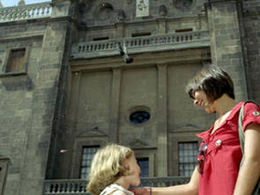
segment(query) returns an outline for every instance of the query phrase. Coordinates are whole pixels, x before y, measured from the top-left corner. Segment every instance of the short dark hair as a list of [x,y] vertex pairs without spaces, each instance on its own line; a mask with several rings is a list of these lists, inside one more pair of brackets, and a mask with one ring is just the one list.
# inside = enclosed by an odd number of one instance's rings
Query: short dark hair
[[205,68],[198,72],[189,82],[186,87],[186,91],[191,98],[194,99],[194,93],[199,90],[203,90],[206,94],[209,101],[212,102],[216,100],[222,96],[223,94],[227,94],[230,98],[235,99],[234,90],[234,85],[232,80],[228,73],[219,67],[212,65],[208,68]]

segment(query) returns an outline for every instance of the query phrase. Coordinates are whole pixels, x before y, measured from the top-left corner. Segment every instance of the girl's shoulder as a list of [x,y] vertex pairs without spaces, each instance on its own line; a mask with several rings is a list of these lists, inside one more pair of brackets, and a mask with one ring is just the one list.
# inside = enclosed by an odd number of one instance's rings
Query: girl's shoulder
[[250,109],[259,109],[260,108],[260,104],[254,101],[250,101],[249,99],[249,101],[245,101],[244,104],[245,104],[245,108]]
[[108,186],[99,194],[102,195],[134,195],[133,192],[127,190],[121,186],[120,186],[116,184],[112,184]]
[[246,128],[250,123],[251,125],[251,123],[260,125],[260,108],[258,104],[250,101],[246,102],[244,106],[243,120],[242,124],[243,122],[243,129],[246,130]]
[[255,117],[259,117],[260,115],[260,108],[259,104],[251,101],[248,101],[244,103],[244,116]]
[[119,190],[114,191],[111,195],[129,195],[123,191]]

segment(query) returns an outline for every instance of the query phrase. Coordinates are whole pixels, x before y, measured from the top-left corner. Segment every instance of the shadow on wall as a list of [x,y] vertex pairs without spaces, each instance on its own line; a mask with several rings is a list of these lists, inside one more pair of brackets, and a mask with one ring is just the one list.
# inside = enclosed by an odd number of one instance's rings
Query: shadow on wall
[[25,90],[29,91],[33,90],[34,86],[34,85],[31,78],[29,76],[25,75],[21,75],[17,76],[7,77],[0,78],[4,87],[6,91],[10,91]]

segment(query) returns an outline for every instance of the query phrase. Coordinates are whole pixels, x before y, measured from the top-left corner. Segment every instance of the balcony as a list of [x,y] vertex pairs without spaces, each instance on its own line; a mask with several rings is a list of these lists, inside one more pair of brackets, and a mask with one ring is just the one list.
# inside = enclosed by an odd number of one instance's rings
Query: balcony
[[52,12],[52,8],[49,1],[44,3],[32,4],[28,5],[11,7],[0,8],[0,23],[7,22],[17,21],[26,20],[36,19],[50,17]]
[[190,32],[170,34],[158,35],[147,36],[139,37],[133,37],[121,39],[116,39],[97,41],[86,42],[74,43],[72,47],[71,55],[71,59],[85,59],[103,57],[108,56],[119,55],[119,44],[125,45],[128,50],[129,54],[144,52],[154,52],[181,49],[208,47],[210,46],[209,34],[208,31],[198,31],[194,32]]
[[[87,195],[86,188],[87,181],[83,180],[46,180],[44,184],[44,195]],[[142,186],[146,186],[161,187],[177,185],[181,184],[188,183],[189,179],[189,177],[171,177],[159,178],[155,177],[157,178],[142,178],[141,180]]]

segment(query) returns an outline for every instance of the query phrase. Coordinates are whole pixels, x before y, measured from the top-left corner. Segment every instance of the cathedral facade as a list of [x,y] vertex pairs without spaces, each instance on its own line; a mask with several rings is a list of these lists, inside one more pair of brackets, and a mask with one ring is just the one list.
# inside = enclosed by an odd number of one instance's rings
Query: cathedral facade
[[208,115],[202,110],[194,106],[192,101],[185,92],[185,87],[190,78],[201,68],[214,64],[223,68],[230,73],[235,85],[236,101],[251,99],[260,102],[259,78],[260,74],[260,0],[254,0],[115,0],[53,0],[51,2],[0,8],[0,166],[0,195],[82,194],[86,194],[85,188],[91,160],[98,149],[109,143],[116,143],[128,146],[134,150],[139,164],[142,170],[143,185],[164,186],[187,182],[196,164],[195,159],[200,141],[195,135],[208,129],[215,119],[215,115]]

